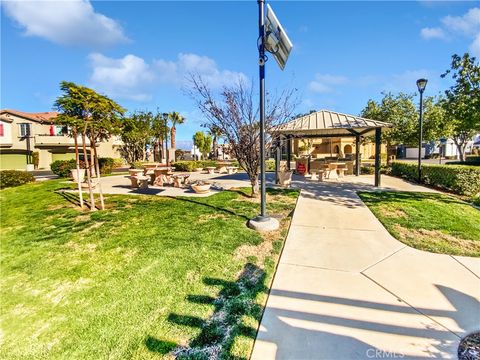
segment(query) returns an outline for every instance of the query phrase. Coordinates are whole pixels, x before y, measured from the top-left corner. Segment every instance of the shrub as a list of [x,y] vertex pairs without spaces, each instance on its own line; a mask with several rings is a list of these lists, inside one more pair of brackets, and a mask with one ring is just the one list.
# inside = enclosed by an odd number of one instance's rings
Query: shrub
[[[50,167],[52,172],[60,177],[70,177],[71,174],[69,170],[76,169],[76,162],[75,158],[70,160],[57,160],[52,163],[51,163]],[[81,168],[85,168],[85,166],[81,164]]]
[[178,161],[174,163],[173,162],[173,167],[174,167],[176,171],[191,172],[196,168],[197,161]]
[[0,189],[22,185],[28,183],[34,182],[36,180],[32,174],[25,171],[11,170],[4,170],[0,172]]
[[266,160],[265,164],[266,166],[266,171],[275,171],[275,160]]
[[375,167],[373,166],[361,166],[360,171],[361,174],[364,175],[370,175],[375,173]]
[[130,164],[130,168],[133,169],[140,169],[144,166],[143,165],[145,162],[138,160],[139,161],[135,161],[131,163]]
[[466,155],[465,160],[465,161],[470,162],[479,163],[480,165],[480,156],[478,155]]
[[[463,195],[474,195],[480,192],[480,168],[474,166],[456,165],[444,165],[422,164],[422,178],[420,182],[457,193]],[[411,181],[417,181],[418,177],[417,164],[409,163],[394,162],[392,165],[392,175],[399,176]]]
[[114,162],[113,167],[114,169],[123,167],[125,164],[124,160],[120,158],[113,158]]
[[114,159],[109,157],[104,157],[106,158],[99,157],[98,160],[100,170],[100,174],[111,174],[115,163]]
[[[218,165],[218,161],[214,160],[205,160],[195,161],[191,160],[193,161],[177,161],[172,164],[176,171],[188,172],[192,172],[196,168],[217,167]],[[236,166],[238,167],[239,165],[237,161],[233,161],[232,163],[231,161],[231,166]]]

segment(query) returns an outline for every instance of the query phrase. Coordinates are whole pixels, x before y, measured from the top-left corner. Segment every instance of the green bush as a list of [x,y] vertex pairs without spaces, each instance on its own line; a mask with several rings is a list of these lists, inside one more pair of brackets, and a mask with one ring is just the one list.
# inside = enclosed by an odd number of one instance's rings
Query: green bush
[[469,162],[473,162],[478,163],[480,164],[480,155],[466,155],[465,157],[465,161]]
[[28,183],[34,182],[36,180],[32,174],[25,171],[11,170],[4,170],[0,172],[0,189],[22,185]]
[[266,171],[275,171],[275,160],[266,160],[265,165],[266,163]]
[[105,157],[106,158],[99,157],[98,160],[100,170],[100,174],[111,174],[114,167],[115,161],[113,158]]
[[[192,172],[196,168],[217,167],[219,161],[213,160],[202,160],[198,161],[177,161],[172,164],[176,171],[188,172]],[[239,165],[237,161],[233,161],[232,163],[231,161],[231,166],[236,166],[238,167]]]
[[476,194],[478,195],[474,195],[472,198],[472,200],[473,204],[480,207],[480,194]]
[[189,172],[193,172],[196,167],[197,161],[178,161],[174,163],[173,162],[173,167],[174,167],[176,171]]
[[360,169],[360,173],[363,175],[370,175],[375,173],[375,167],[373,166],[361,166]]
[[[76,162],[75,158],[70,160],[57,160],[52,163],[51,163],[50,167],[52,172],[60,177],[70,177],[71,175],[70,170],[75,169],[76,169]],[[80,166],[81,168],[85,168],[84,162],[80,162]]]
[[[480,192],[480,168],[474,166],[456,165],[446,165],[422,164],[422,177],[421,182],[436,187],[444,189],[463,195],[475,195]],[[392,165],[392,175],[402,177],[412,181],[417,181],[418,177],[417,164],[400,162],[394,162]]]
[[123,167],[124,165],[125,167],[125,163],[123,159],[121,158],[114,158],[113,160],[114,162],[113,167],[114,169]]

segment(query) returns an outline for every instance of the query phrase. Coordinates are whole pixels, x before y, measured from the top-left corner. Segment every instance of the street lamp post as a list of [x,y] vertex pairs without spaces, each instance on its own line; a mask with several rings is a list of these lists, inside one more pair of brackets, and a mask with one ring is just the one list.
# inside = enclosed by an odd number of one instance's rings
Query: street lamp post
[[168,145],[168,132],[167,125],[168,117],[168,113],[163,113],[163,118],[165,122],[165,155],[166,163],[168,166],[169,162]]
[[420,94],[419,127],[419,142],[418,165],[418,181],[420,184],[422,177],[422,166],[421,162],[422,156],[421,157],[423,138],[423,93],[427,84],[428,80],[421,78],[423,79],[418,79],[416,83],[417,85],[418,90]]

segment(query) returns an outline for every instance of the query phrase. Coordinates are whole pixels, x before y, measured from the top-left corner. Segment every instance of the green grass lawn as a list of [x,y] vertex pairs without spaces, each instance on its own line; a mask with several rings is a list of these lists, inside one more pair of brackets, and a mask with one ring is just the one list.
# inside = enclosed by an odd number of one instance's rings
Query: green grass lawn
[[480,256],[480,214],[479,210],[452,197],[436,193],[392,192],[360,192],[359,196],[393,236],[404,243],[418,249],[439,253],[455,255]]
[[206,198],[166,198],[155,196],[107,196],[108,210],[95,212],[81,211],[70,202],[72,195],[63,195],[55,190],[71,186],[61,179],[0,190],[1,210],[1,309],[0,358],[21,359],[62,358],[75,359],[145,359],[166,356],[174,349],[179,357],[207,358],[209,354],[220,352],[222,358],[248,358],[278,257],[298,194],[296,190],[270,191],[268,212],[282,216],[282,230],[262,237],[245,226],[246,221],[257,213],[259,205],[239,191],[225,191]]

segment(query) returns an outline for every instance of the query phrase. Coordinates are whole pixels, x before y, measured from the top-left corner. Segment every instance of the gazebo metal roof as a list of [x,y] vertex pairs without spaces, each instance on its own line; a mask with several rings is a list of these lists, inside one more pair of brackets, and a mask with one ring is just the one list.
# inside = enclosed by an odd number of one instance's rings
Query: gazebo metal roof
[[333,137],[354,136],[359,135],[366,136],[374,134],[376,128],[393,127],[389,123],[331,111],[327,110],[321,110],[316,112],[294,119],[275,128],[276,133],[288,136],[301,138],[314,137]]

